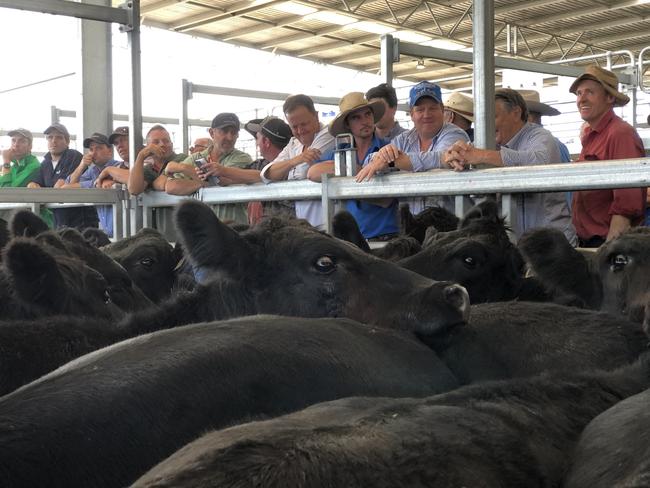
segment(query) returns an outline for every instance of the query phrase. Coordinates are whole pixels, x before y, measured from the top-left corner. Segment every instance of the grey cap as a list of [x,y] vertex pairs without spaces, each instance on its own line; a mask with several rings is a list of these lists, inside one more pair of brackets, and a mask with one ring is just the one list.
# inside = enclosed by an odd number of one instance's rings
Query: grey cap
[[63,124],[57,123],[52,123],[48,128],[44,130],[44,134],[48,134],[53,131],[57,131],[64,135],[68,140],[70,137],[70,135],[67,129]]
[[8,136],[12,137],[17,136],[21,136],[27,139],[31,144],[33,141],[33,137],[32,133],[28,130],[23,128],[19,128],[8,132]]

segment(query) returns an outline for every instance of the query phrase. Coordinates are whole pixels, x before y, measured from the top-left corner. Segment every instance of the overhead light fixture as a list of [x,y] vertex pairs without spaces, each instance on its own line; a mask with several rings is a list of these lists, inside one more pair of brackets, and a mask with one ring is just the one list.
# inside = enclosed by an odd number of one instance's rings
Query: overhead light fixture
[[417,61],[416,68],[417,70],[421,70],[425,69],[425,64],[423,59],[421,59]]

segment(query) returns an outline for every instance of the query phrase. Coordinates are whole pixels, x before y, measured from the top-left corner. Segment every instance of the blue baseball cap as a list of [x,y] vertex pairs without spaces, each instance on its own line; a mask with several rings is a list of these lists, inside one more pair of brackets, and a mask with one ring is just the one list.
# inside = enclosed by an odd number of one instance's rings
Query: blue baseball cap
[[434,99],[437,103],[442,103],[442,99],[441,90],[439,86],[433,83],[426,81],[422,81],[412,87],[409,93],[409,105],[411,108],[415,106],[418,101],[423,97],[430,97]]

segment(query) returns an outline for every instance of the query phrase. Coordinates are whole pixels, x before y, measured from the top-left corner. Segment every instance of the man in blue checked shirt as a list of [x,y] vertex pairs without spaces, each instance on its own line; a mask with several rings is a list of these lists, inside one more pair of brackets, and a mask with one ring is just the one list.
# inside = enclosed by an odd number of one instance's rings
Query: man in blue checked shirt
[[[424,81],[412,87],[409,94],[410,113],[414,128],[400,134],[389,144],[384,146],[370,157],[370,161],[357,175],[356,180],[360,182],[368,180],[379,171],[384,171],[391,166],[404,171],[418,172],[447,167],[443,162],[443,155],[451,145],[459,140],[469,142],[467,133],[455,125],[444,122],[444,110],[440,86]],[[417,214],[429,206],[439,204],[453,212],[454,208],[454,201],[452,197],[445,197],[430,199],[426,197],[407,199],[412,213]]]
[[[88,151],[72,174],[66,178],[63,188],[95,188],[96,181],[99,176],[106,167],[114,166],[119,167],[121,163],[113,159],[113,148],[108,139],[104,134],[94,133],[89,137],[83,140],[83,145]],[[108,205],[97,206],[97,213],[99,218],[100,226],[109,236],[113,237],[113,211],[112,206]]]
[[[376,122],[380,120],[385,110],[385,104],[380,101],[368,102],[362,92],[351,92],[342,97],[339,104],[340,111],[329,127],[330,134],[335,137],[341,134],[352,133],[356,150],[357,160],[361,166],[369,154],[377,152],[382,147],[388,144],[387,140],[381,139],[376,135],[375,126]],[[361,232],[366,239],[384,241],[396,236],[399,230],[397,220],[397,201],[394,197],[385,199],[359,200],[346,200],[346,208],[355,218]],[[310,167],[307,175],[310,180],[320,182],[323,173],[334,174],[334,152],[330,151],[322,156],[321,161]]]

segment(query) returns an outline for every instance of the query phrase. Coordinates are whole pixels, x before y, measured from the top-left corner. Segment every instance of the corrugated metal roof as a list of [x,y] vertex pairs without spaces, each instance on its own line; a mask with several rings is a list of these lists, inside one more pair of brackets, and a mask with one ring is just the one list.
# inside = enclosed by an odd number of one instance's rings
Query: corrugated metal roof
[[[472,3],[468,1],[396,0],[259,0],[235,2],[223,0],[142,0],[141,6],[143,24],[304,58],[377,73],[380,67],[380,33],[397,32],[410,42],[422,40],[455,42],[462,46],[472,46]],[[650,0],[495,0],[495,50],[498,54],[546,62],[628,48],[637,56],[640,49],[650,44]],[[417,59],[405,57],[393,66],[396,77],[410,80],[455,78],[471,73],[471,66],[425,59],[425,70],[415,70]],[[441,85],[455,88],[469,85],[470,79],[440,81]],[[622,62],[623,58],[614,58],[614,64]]]

